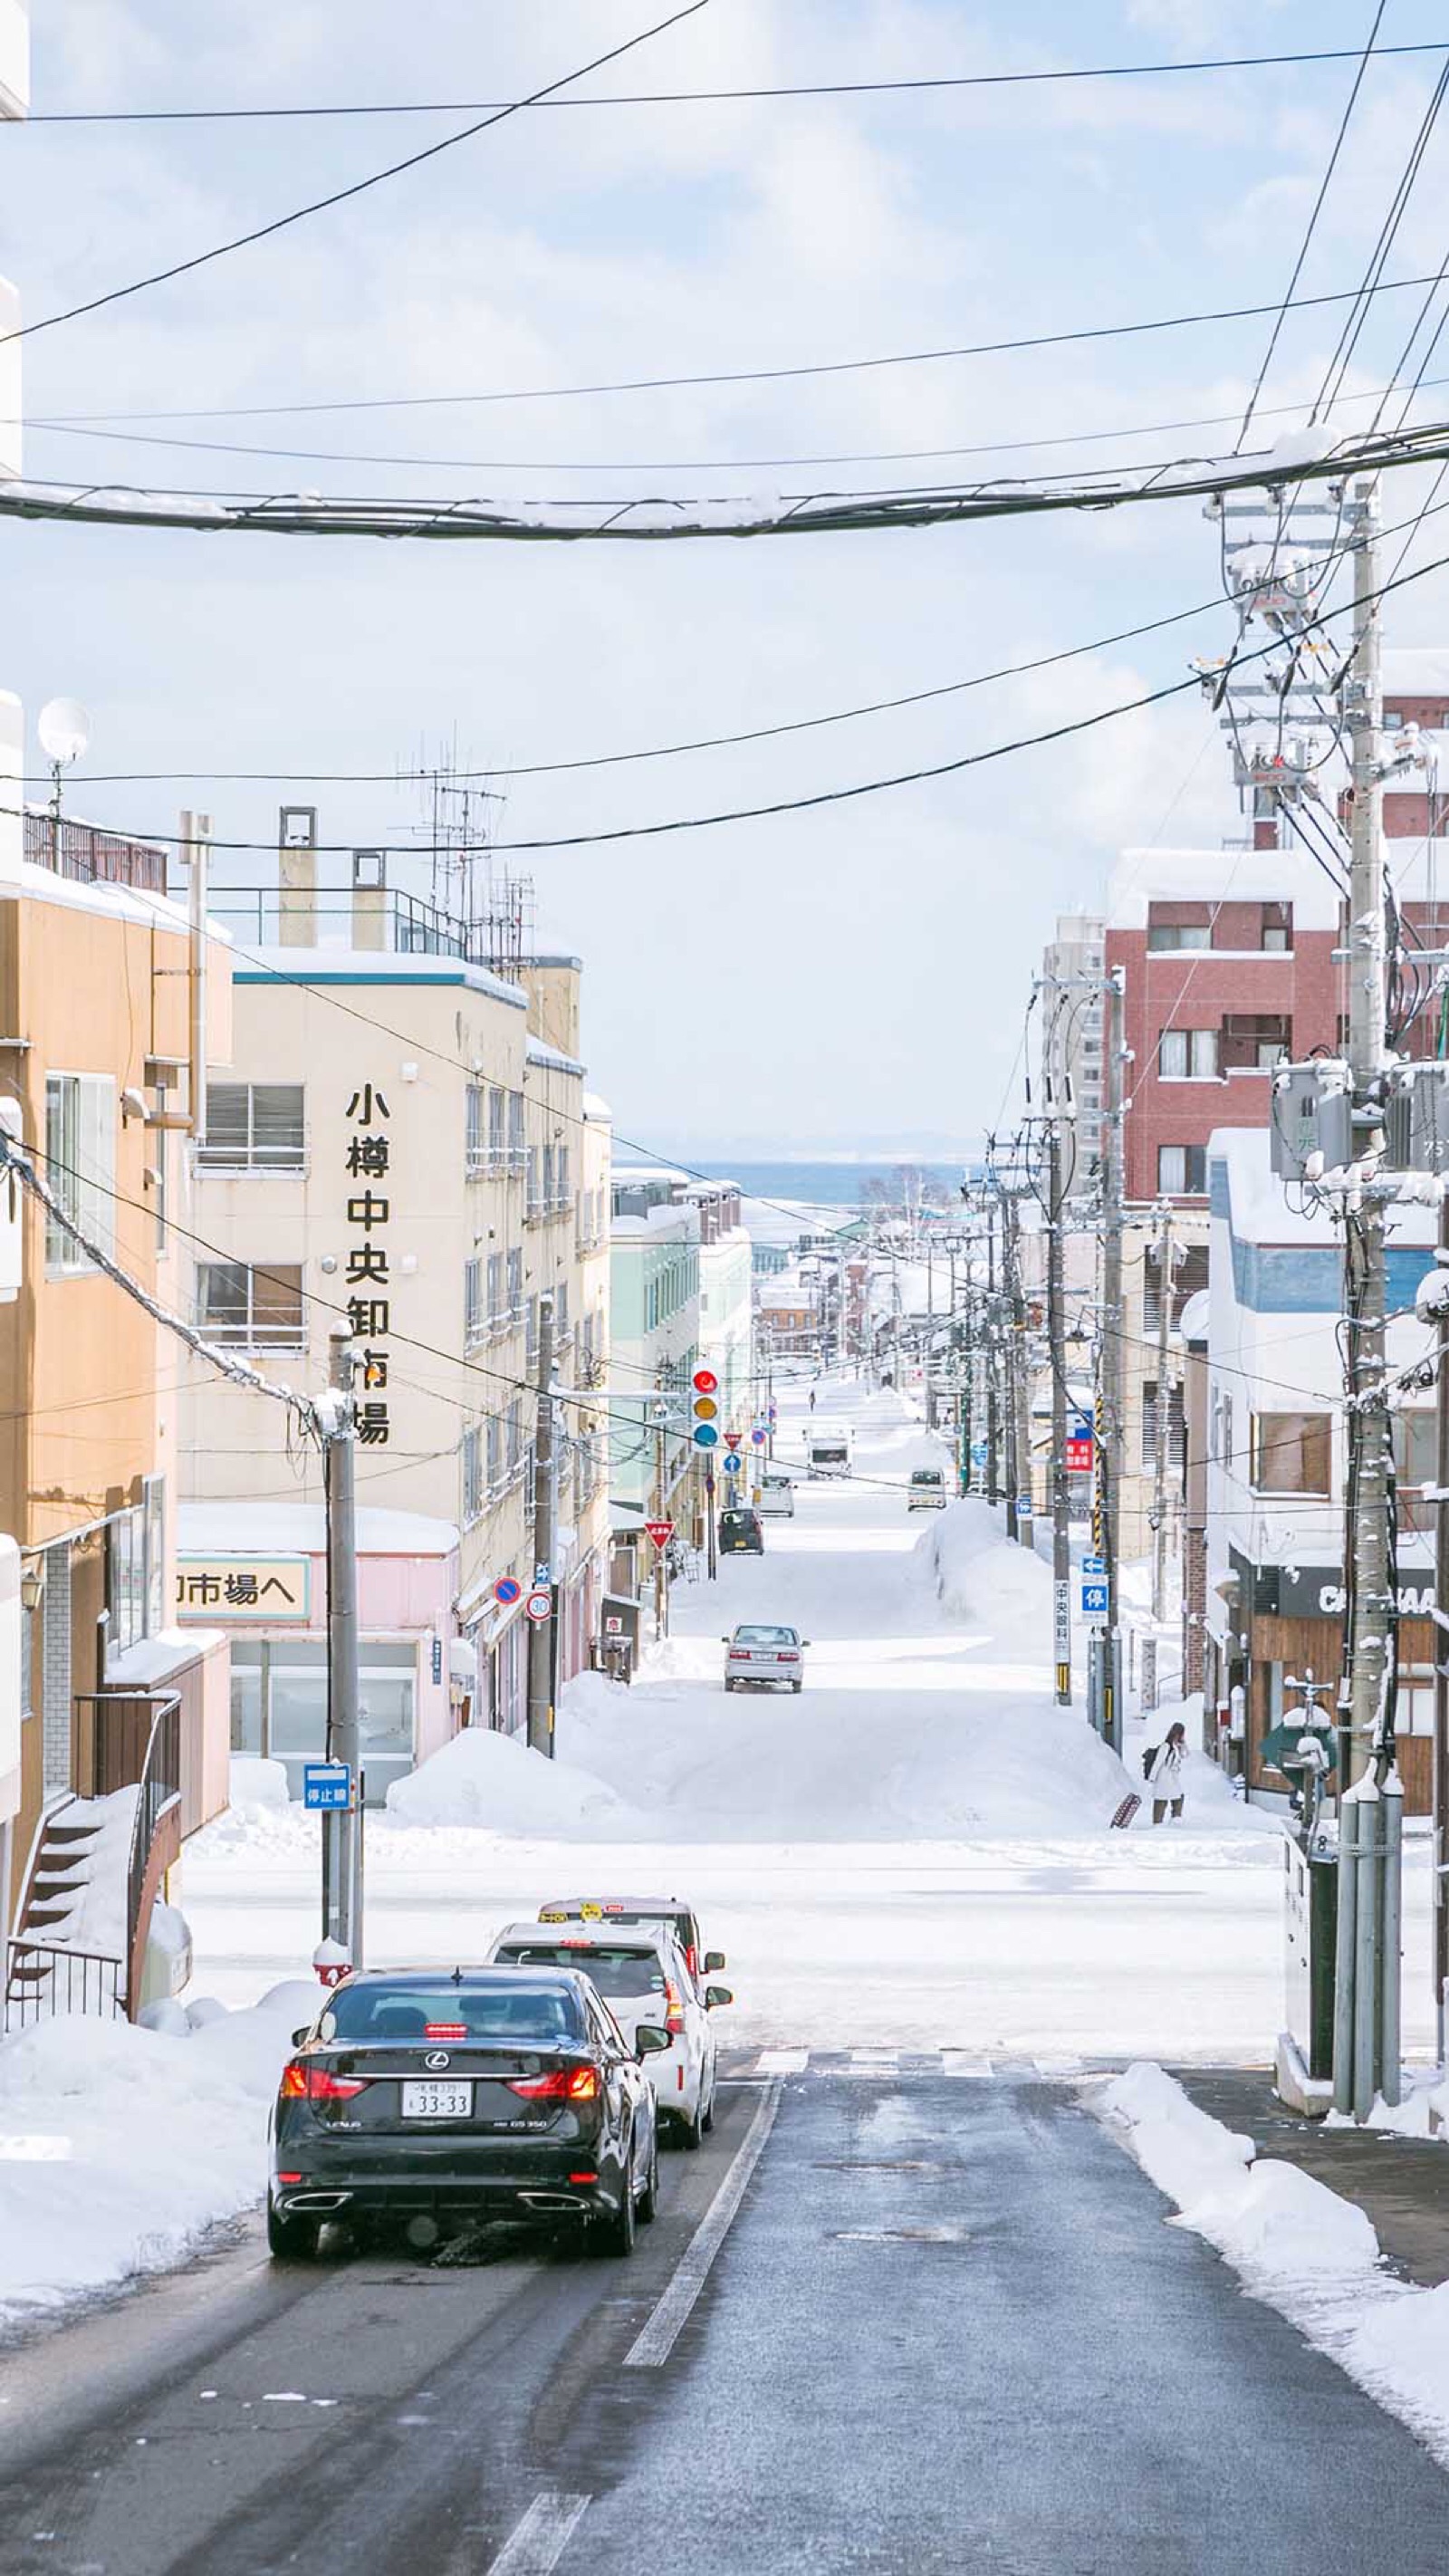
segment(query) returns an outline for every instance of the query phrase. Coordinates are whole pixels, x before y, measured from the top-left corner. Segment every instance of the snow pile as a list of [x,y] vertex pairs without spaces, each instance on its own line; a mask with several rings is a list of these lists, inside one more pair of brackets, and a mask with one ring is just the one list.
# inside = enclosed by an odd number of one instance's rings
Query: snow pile
[[931,1569],[945,1614],[986,1628],[994,1641],[1007,1646],[1019,1645],[1034,1660],[1044,1660],[1052,1633],[1052,1576],[1045,1562],[1034,1551],[1002,1538],[999,1518],[989,1506],[975,1499],[958,1501],[938,1514],[918,1545]]
[[1375,2230],[1363,2211],[1297,2167],[1272,2159],[1253,2162],[1253,2145],[1203,2114],[1161,2067],[1137,2064],[1105,2087],[1099,2101],[1111,2125],[1126,2129],[1131,2150],[1160,2189],[1179,2204],[1178,2223],[1217,2246],[1255,2294],[1267,2300],[1421,2438],[1449,2466],[1449,2283],[1427,2290],[1410,2287],[1385,2273]]
[[195,2006],[185,2037],[95,2017],[73,2016],[44,2022],[0,2043],[0,2317],[10,2323],[179,2260],[209,2226],[255,2205],[265,2187],[267,2111],[295,2029],[316,2014],[317,1987],[288,1980],[249,2011],[228,2014],[205,2002]]
[[595,1676],[581,1676],[564,1695],[559,1726],[591,1776],[616,1785],[647,1818],[651,1837],[692,1843],[866,1841],[881,1835],[918,1839],[1049,1833],[1101,1837],[1128,1784],[1122,1765],[1074,1712],[993,1690],[937,1692],[890,1686],[841,1692],[807,1686],[801,1698],[723,1693],[719,1685],[654,1683],[624,1691]]
[[[569,1762],[552,1761],[513,1738],[482,1728],[465,1729],[414,1772],[392,1783],[387,1794],[388,1815],[405,1825],[472,1825],[503,1832],[557,1834],[643,1828],[611,1786]],[[599,1688],[623,1698],[616,1686],[600,1682]]]
[[229,1806],[242,1815],[258,1812],[284,1810],[288,1806],[290,1794],[287,1769],[283,1762],[256,1756],[232,1755],[229,1766]]

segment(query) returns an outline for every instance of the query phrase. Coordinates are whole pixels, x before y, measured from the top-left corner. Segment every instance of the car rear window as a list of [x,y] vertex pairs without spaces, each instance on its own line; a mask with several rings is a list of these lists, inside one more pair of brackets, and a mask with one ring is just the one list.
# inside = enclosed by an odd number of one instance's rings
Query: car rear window
[[798,1642],[796,1633],[792,1628],[780,1626],[746,1626],[736,1629],[734,1642],[739,1645],[786,1646],[794,1645]]
[[433,2039],[548,2047],[582,2039],[585,2025],[576,1996],[558,1987],[510,1980],[506,1987],[472,1988],[443,1983],[435,1990],[421,1988],[341,1987],[318,2025],[322,2039],[375,2045],[420,2043]]
[[572,1968],[589,1977],[597,1989],[608,1998],[635,1998],[665,1991],[665,1972],[656,1953],[596,1944],[586,1949],[569,1944],[550,1945],[542,1943],[508,1947],[498,1954],[503,1961],[531,1966]]

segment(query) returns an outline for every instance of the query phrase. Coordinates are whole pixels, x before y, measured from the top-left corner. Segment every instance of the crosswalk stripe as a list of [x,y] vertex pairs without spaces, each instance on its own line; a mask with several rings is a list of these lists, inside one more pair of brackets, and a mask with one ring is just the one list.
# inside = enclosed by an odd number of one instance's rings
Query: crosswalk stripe
[[774,2046],[729,2060],[723,2080],[746,2083],[774,2078],[805,2075],[863,2080],[919,2080],[939,2078],[963,2081],[994,2081],[1016,2079],[1065,2079],[1088,2071],[1084,2058],[1066,2053],[1034,2057],[1014,2053],[997,2055],[948,2047],[934,2050],[870,2048],[848,2050]]
[[784,2075],[805,2072],[809,2064],[810,2052],[806,2047],[765,2049],[760,2051],[749,2071],[758,2075]]

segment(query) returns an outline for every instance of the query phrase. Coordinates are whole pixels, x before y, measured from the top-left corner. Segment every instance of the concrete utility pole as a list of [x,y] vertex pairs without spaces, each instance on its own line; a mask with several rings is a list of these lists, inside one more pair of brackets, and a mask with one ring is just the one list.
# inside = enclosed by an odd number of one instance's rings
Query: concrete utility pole
[[1358,484],[1345,513],[1354,567],[1354,655],[1342,700],[1352,751],[1351,875],[1348,907],[1349,1061],[1353,1101],[1355,1166],[1364,1176],[1345,1198],[1345,1307],[1350,1385],[1345,1530],[1346,1670],[1339,1731],[1339,1858],[1334,2050],[1334,2105],[1365,2122],[1378,2094],[1391,2106],[1399,2100],[1402,1788],[1384,1726],[1396,1620],[1390,1527],[1392,1419],[1387,1399],[1385,1202],[1377,1176],[1385,1145],[1383,1089],[1387,1050],[1386,928],[1380,823],[1382,706],[1378,585],[1378,491],[1372,481]]
[[984,1336],[985,1346],[987,1449],[986,1499],[992,1507],[1000,1500],[1000,1410],[999,1387],[1001,1363],[1001,1341],[997,1289],[996,1238],[996,1201],[991,1196],[986,1203],[987,1229],[987,1293]]
[[1057,1705],[1072,1705],[1071,1638],[1071,1572],[1068,1479],[1066,1466],[1067,1400],[1064,1299],[1064,1209],[1060,1122],[1048,1103],[1048,1157],[1047,1317],[1051,1375],[1051,1484],[1053,1527],[1054,1638]]
[[1159,1218],[1159,1309],[1157,1343],[1156,1419],[1151,1606],[1153,1626],[1143,1641],[1141,1699],[1144,1709],[1155,1710],[1159,1704],[1157,1657],[1157,1627],[1166,1617],[1167,1538],[1171,1434],[1171,1390],[1168,1383],[1173,1301],[1172,1210],[1165,1204]]
[[348,1806],[324,1814],[323,1937],[340,1943],[352,1968],[363,1967],[363,1813],[355,1483],[356,1442],[352,1344],[346,1323],[338,1320],[329,1331],[329,1389],[324,1448],[328,1600],[328,1760],[348,1766]]
[[546,1583],[553,1592],[549,1620],[530,1623],[528,1643],[528,1693],[527,1738],[530,1749],[553,1755],[555,1642],[558,1602],[554,1560],[556,1540],[555,1412],[553,1395],[554,1301],[550,1293],[539,1299],[538,1377],[534,1463],[533,1524],[534,1583]]
[[[663,1401],[663,1374],[655,1376],[655,1476],[654,1517],[661,1522],[667,1518],[667,1410]],[[667,1628],[668,1582],[666,1549],[656,1546],[654,1561],[654,1630],[656,1642],[664,1638]]]
[[1120,1536],[1120,1480],[1123,1457],[1123,1357],[1124,1323],[1123,1277],[1125,1078],[1128,1059],[1124,1041],[1124,975],[1120,966],[1107,975],[1105,991],[1105,1048],[1106,1094],[1102,1164],[1102,1245],[1097,1354],[1095,1542],[1104,1564],[1108,1606],[1106,1627],[1093,1638],[1089,1668],[1088,1713],[1095,1730],[1120,1754],[1122,1747],[1121,1636],[1119,1586]]
[[1015,1525],[1010,1534],[1028,1548],[1034,1545],[1034,1506],[1031,1440],[1031,1373],[1028,1355],[1028,1310],[1021,1270],[1019,1219],[1015,1199],[1008,1194],[1003,1207],[1004,1235],[1009,1267],[1012,1412],[1012,1445],[1014,1456],[1014,1490],[1012,1505]]
[[[1442,2071],[1446,2065],[1446,1987],[1449,1983],[1449,1638],[1437,1629],[1434,1674],[1432,1946],[1432,1970],[1436,2032],[1436,2060]],[[1436,1558],[1435,1599],[1441,1609],[1449,1600],[1449,1313],[1436,1313],[1434,1320],[1437,1346]],[[1443,1263],[1449,1263],[1449,1199],[1441,1202],[1439,1239]]]

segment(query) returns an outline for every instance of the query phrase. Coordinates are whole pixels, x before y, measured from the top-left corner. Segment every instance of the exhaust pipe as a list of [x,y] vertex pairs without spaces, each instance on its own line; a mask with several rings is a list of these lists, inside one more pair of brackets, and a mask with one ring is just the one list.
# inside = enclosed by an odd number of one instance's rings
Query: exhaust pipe
[[288,2194],[282,2206],[288,2214],[297,2213],[324,2214],[334,2212],[346,2205],[351,2196],[349,2192],[304,2191]]
[[531,2211],[544,2212],[580,2212],[581,2204],[572,2195],[545,2191],[529,2191],[518,2194],[520,2204]]

